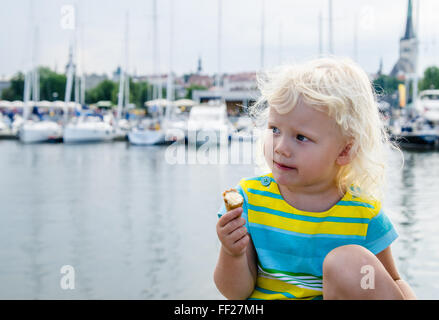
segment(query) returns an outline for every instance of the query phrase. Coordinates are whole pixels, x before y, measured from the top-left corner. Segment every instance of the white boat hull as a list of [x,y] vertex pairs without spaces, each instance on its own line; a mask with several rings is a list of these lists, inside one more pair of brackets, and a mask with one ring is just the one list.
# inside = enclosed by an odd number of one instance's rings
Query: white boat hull
[[54,141],[62,138],[62,130],[61,126],[54,122],[50,121],[43,121],[41,122],[31,122],[23,124],[20,128],[18,133],[20,141],[24,143],[32,143]]
[[65,127],[64,132],[63,141],[66,143],[94,142],[98,142],[111,141],[115,136],[115,130],[110,124],[103,122],[99,122],[81,123],[70,124]]
[[431,122],[438,123],[439,123],[439,111],[428,111],[423,114],[424,118]]
[[129,142],[132,144],[137,145],[152,145],[165,143],[165,134],[164,130],[143,130],[133,129],[128,135]]

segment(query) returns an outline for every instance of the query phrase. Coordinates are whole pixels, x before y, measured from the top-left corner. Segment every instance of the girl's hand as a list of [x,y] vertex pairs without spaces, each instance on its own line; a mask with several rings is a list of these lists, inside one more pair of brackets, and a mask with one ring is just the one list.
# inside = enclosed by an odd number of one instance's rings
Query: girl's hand
[[223,248],[227,254],[237,257],[244,255],[247,247],[249,243],[250,238],[245,227],[246,220],[240,216],[244,210],[240,207],[228,212],[221,217],[218,221],[216,228],[219,240],[221,241]]

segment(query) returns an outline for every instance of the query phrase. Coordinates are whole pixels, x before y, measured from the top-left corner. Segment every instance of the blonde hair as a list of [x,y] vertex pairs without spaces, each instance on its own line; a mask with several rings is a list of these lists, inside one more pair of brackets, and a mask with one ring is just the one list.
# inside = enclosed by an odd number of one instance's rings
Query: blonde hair
[[386,147],[389,146],[401,152],[397,146],[390,141],[379,113],[374,90],[366,73],[350,59],[332,58],[319,58],[305,63],[283,66],[258,76],[258,80],[261,96],[254,105],[249,108],[250,115],[265,122],[268,116],[268,110],[267,106],[275,108],[278,113],[285,114],[292,110],[301,100],[316,109],[325,112],[336,121],[341,130],[344,137],[351,139],[353,143],[351,148],[352,160],[349,164],[341,167],[337,176],[337,186],[341,194],[345,193],[349,186],[353,195],[375,200],[381,200],[386,181],[385,177],[386,167]]

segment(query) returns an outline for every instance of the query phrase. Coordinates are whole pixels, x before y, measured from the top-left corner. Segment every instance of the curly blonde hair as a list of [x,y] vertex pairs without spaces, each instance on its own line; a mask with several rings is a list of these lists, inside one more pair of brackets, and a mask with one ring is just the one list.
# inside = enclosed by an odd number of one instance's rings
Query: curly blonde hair
[[326,113],[333,118],[341,129],[343,136],[353,141],[351,149],[352,155],[352,162],[340,168],[337,177],[337,186],[341,194],[346,193],[348,186],[354,196],[377,200],[381,200],[386,181],[385,176],[387,163],[386,152],[386,147],[390,146],[402,154],[401,150],[395,144],[390,141],[379,113],[375,92],[367,75],[360,67],[350,59],[330,57],[312,60],[305,63],[282,66],[257,76],[261,96],[249,109],[249,114],[258,120],[265,124],[268,116],[268,107],[275,108],[278,113],[285,114],[292,110],[301,100],[310,106]]

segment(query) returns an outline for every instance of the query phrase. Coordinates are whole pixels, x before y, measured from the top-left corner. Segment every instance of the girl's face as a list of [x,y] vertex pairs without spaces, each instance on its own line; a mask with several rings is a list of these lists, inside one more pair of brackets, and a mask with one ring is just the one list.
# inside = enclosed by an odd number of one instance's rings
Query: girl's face
[[264,153],[267,164],[271,168],[274,178],[279,185],[283,185],[292,190],[322,190],[336,184],[335,178],[339,168],[347,161],[345,151],[346,142],[336,122],[326,114],[311,107],[300,101],[297,106],[287,114],[280,114],[273,108],[269,108],[268,131],[265,142]]

